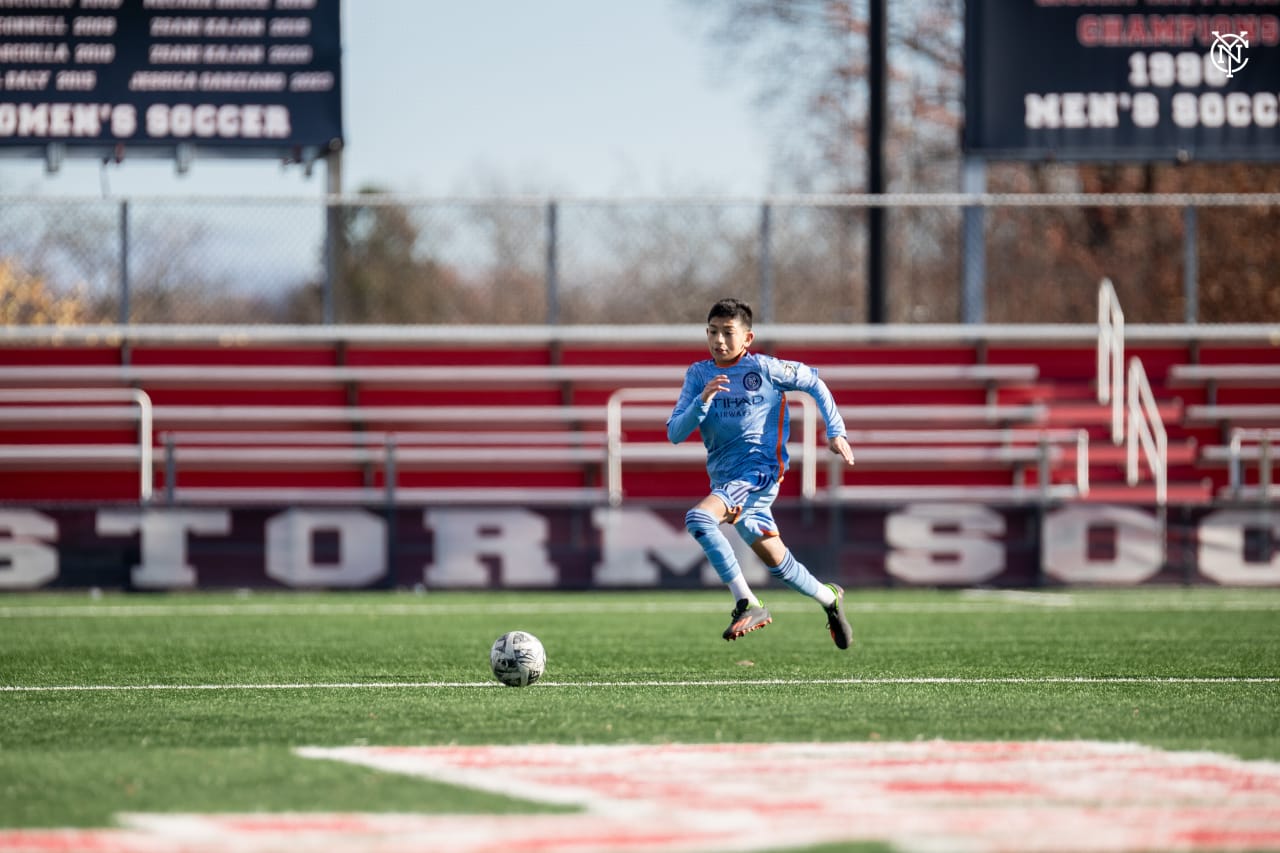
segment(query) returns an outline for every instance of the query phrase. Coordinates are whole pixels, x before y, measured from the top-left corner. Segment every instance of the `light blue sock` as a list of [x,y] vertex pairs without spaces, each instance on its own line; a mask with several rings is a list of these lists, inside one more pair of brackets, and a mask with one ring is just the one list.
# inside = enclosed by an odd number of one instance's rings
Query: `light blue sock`
[[713,568],[724,583],[729,584],[741,575],[741,570],[728,539],[721,533],[718,521],[708,512],[695,508],[686,513],[686,528],[706,553]]
[[768,566],[770,573],[788,587],[811,598],[816,598],[819,593],[820,584],[804,565],[795,559],[789,549],[778,566]]

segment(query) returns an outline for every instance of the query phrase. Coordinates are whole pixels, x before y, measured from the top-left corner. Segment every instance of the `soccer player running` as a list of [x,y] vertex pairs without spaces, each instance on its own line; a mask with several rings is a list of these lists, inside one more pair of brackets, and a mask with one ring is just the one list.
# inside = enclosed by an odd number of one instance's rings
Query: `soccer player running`
[[751,307],[745,302],[731,298],[718,301],[709,310],[706,332],[711,359],[696,362],[688,368],[678,402],[666,424],[669,439],[677,445],[698,429],[706,449],[711,492],[686,513],[686,525],[736,602],[724,640],[735,640],[772,622],[771,614],[750,589],[720,524],[728,521],[782,584],[814,599],[824,608],[831,635],[838,648],[848,649],[853,635],[843,610],[844,591],[837,583],[822,584],[790,552],[781,539],[771,510],[788,463],[789,414],[784,392],[801,391],[812,395],[824,420],[830,449],[851,466],[855,461],[845,435],[845,425],[828,388],[813,369],[804,364],[747,351],[754,338]]

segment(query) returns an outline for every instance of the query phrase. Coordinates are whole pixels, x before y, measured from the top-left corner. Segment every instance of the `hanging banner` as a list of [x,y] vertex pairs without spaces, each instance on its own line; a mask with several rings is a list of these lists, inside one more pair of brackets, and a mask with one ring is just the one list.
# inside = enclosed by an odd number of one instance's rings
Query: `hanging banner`
[[964,148],[969,155],[992,159],[1131,160],[1273,160],[1280,156],[1280,12],[1275,2],[1136,2],[1125,0],[967,0],[966,16]]
[[342,141],[340,0],[0,0],[0,147],[64,145],[71,156],[89,149],[194,145],[204,153],[275,156],[307,146],[331,151]]

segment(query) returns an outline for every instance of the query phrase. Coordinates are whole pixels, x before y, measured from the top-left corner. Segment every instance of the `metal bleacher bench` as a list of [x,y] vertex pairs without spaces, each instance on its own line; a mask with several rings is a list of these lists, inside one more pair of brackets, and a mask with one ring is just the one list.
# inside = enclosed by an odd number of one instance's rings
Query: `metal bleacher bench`
[[[168,365],[146,366],[0,366],[0,387],[128,386],[171,387],[343,384],[440,387],[486,384],[498,386],[542,382],[604,385],[661,384],[678,388],[686,369],[684,365],[514,365],[400,366],[274,366]],[[983,386],[1032,383],[1039,377],[1035,365],[839,365],[819,367],[819,376],[835,387],[944,387],[956,384]]]
[[[1230,444],[1205,446],[1200,453],[1201,460],[1208,464],[1227,464],[1230,472],[1230,484],[1222,490],[1225,495],[1234,498],[1246,497],[1258,492],[1266,500],[1272,496],[1271,476],[1270,431],[1257,428],[1280,427],[1280,403],[1239,403],[1223,404],[1217,402],[1217,389],[1222,386],[1254,388],[1280,387],[1280,364],[1182,364],[1169,367],[1168,381],[1171,386],[1202,384],[1206,386],[1207,404],[1185,406],[1183,422],[1188,426],[1216,426],[1222,431],[1224,441],[1231,432]],[[1243,484],[1244,463],[1258,462],[1262,483],[1257,490]]]
[[[180,405],[155,405],[152,410],[156,429],[189,429],[218,427],[271,426],[287,430],[298,426],[379,424],[430,425],[491,425],[496,421],[501,423],[554,425],[603,423],[606,416],[603,405],[430,406]],[[1043,423],[1047,409],[1040,404],[990,405],[925,404],[921,405],[861,405],[840,407],[847,424],[886,424],[1007,425]],[[123,406],[60,405],[0,406],[0,426],[22,423],[30,425],[80,427],[92,424],[136,422],[138,410]],[[661,427],[671,412],[670,406],[633,406],[626,412],[629,420],[644,420]]]
[[[1167,382],[1171,387],[1204,385],[1206,392],[1208,406],[1215,406],[1218,400],[1217,391],[1219,387],[1250,388],[1280,388],[1280,363],[1272,364],[1176,364],[1169,368]],[[1193,409],[1198,420],[1222,420],[1231,418],[1230,409],[1226,412],[1227,418],[1214,417],[1217,413],[1207,413],[1197,406],[1187,406],[1189,415]],[[1246,412],[1242,420],[1254,421],[1257,412]],[[1263,419],[1274,420],[1271,414],[1266,414]]]
[[[1268,502],[1279,494],[1274,475],[1276,467],[1280,464],[1280,429],[1263,429],[1237,428],[1232,430],[1229,443],[1222,445],[1208,445],[1201,450],[1201,460],[1206,464],[1227,465],[1229,473],[1229,483],[1220,489],[1220,494],[1231,499],[1261,499]],[[1250,462],[1257,466],[1257,486],[1245,485],[1245,469]]]
[[[167,499],[183,502],[261,500],[268,494],[314,500],[381,500],[393,497],[385,490],[287,490],[180,488],[176,482],[179,471],[238,468],[316,469],[361,465],[380,467],[392,482],[398,471],[416,469],[582,465],[606,468],[615,452],[619,463],[702,467],[706,453],[696,440],[674,445],[664,441],[627,442],[610,450],[605,432],[533,434],[521,447],[494,446],[511,438],[505,433],[473,432],[451,433],[179,432],[162,435]],[[979,429],[943,430],[863,430],[852,433],[858,466],[867,469],[890,470],[951,469],[1008,469],[1013,473],[1009,487],[986,487],[986,493],[1015,501],[1084,495],[1088,490],[1088,435],[1077,430]],[[417,489],[392,487],[396,500],[445,499],[467,502],[516,499],[511,489]],[[1046,482],[1047,465],[1059,463],[1074,446],[1079,476],[1075,485],[1046,485],[1045,489],[1019,486],[1017,471],[1036,466]],[[518,490],[522,500],[550,501],[558,498],[596,502],[621,499],[621,476],[599,489]],[[834,473],[829,478],[831,493],[850,500],[883,500],[900,492],[921,499],[944,496],[929,487],[843,487]],[[804,445],[794,441],[788,448],[797,465],[804,457]],[[834,454],[828,460],[834,470],[840,466]],[[974,497],[961,490],[952,490],[957,497]]]
[[1186,425],[1208,425],[1231,426],[1237,425],[1260,426],[1280,426],[1280,404],[1205,404],[1201,405],[1186,405],[1183,420]]
[[[185,500],[234,500],[237,489],[176,489],[176,472],[188,469],[330,468],[337,466],[453,467],[597,465],[608,461],[700,463],[703,452],[696,444],[673,446],[665,442],[609,442],[609,405],[348,405],[153,405],[84,404],[93,394],[122,393],[147,398],[146,391],[111,386],[135,384],[172,387],[341,382],[465,385],[560,381],[617,385],[624,382],[659,383],[638,391],[647,405],[630,405],[616,415],[645,430],[662,429],[678,390],[684,367],[568,366],[516,366],[506,367],[245,367],[97,366],[0,368],[0,384],[16,385],[12,404],[0,406],[0,430],[37,427],[53,431],[140,425],[142,419],[162,437],[168,495]],[[850,427],[883,428],[938,427],[1001,428],[1007,446],[1010,427],[1043,425],[1047,412],[1042,404],[1000,405],[989,392],[987,405],[856,405],[840,409]],[[826,367],[819,372],[830,384],[943,387],[960,382],[983,384],[1034,381],[1038,369],[1021,365],[887,365]],[[0,448],[0,468],[139,466],[149,496],[151,442],[140,437],[139,444],[16,444]],[[1016,467],[1043,457],[1036,448],[927,446],[928,440],[907,446],[866,447],[863,465],[898,466]],[[432,498],[509,500],[529,490],[432,489]],[[368,490],[283,490],[312,500],[368,498]],[[573,496],[557,489],[551,498],[599,499],[600,489],[586,489]],[[513,431],[497,432],[494,424],[519,424],[519,446],[513,447]],[[266,491],[245,488],[244,500],[266,499]],[[421,490],[397,490],[398,499],[413,500]],[[804,431],[817,432],[812,414],[806,416]],[[45,397],[34,405],[20,399],[27,393]],[[806,395],[798,395],[803,408],[813,407]]]
[[1221,385],[1280,385],[1280,364],[1177,364],[1170,366],[1168,373],[1168,384],[1173,385],[1189,385],[1213,383]]

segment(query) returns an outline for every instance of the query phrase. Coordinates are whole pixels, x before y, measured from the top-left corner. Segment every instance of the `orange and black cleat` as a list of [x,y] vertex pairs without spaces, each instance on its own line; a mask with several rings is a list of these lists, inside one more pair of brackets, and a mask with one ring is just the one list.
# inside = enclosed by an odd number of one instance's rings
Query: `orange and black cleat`
[[731,624],[724,630],[723,637],[726,641],[735,640],[772,622],[772,618],[768,610],[759,602],[752,603],[745,599],[737,600],[736,605],[731,615]]

